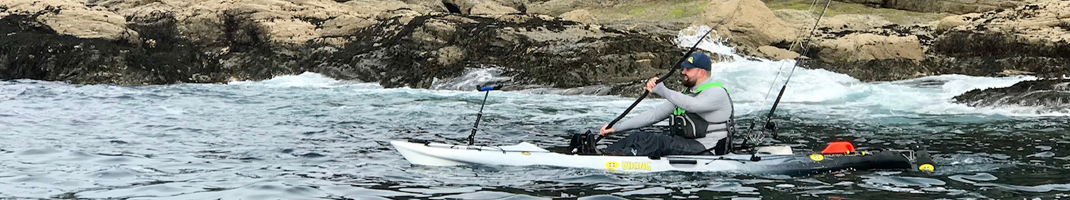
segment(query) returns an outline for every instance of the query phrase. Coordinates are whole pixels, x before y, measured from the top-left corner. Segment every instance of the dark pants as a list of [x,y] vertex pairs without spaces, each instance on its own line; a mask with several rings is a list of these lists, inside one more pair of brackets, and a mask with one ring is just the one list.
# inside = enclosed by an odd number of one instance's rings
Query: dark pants
[[705,146],[693,139],[689,139],[674,135],[668,135],[660,133],[642,132],[633,132],[628,136],[607,147],[603,152],[607,154],[637,156],[642,155],[647,156],[658,157],[666,155],[694,155],[706,150]]

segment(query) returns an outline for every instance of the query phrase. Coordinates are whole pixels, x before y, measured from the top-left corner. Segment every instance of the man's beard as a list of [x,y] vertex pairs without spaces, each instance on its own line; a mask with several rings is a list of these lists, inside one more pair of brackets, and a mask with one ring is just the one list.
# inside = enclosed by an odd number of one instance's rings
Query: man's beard
[[683,81],[682,82],[682,83],[684,86],[689,88],[694,86],[696,85],[696,81],[694,80],[689,80],[691,79],[685,76]]

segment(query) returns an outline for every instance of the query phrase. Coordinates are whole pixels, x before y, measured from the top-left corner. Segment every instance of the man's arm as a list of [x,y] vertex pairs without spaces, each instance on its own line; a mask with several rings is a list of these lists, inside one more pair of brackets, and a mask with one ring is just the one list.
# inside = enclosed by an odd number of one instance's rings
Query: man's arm
[[646,111],[638,115],[622,121],[616,124],[612,128],[616,131],[624,131],[628,130],[652,125],[665,119],[669,117],[671,113],[675,108],[673,104],[669,102],[665,102],[652,109]]
[[[659,83],[652,91],[662,97],[668,100],[672,104],[685,110],[688,112],[698,113],[702,113],[715,111],[719,107],[708,102],[716,102],[717,95],[713,95],[713,93],[701,93],[694,97],[669,89],[662,84]],[[721,89],[719,88],[710,88],[713,89]]]

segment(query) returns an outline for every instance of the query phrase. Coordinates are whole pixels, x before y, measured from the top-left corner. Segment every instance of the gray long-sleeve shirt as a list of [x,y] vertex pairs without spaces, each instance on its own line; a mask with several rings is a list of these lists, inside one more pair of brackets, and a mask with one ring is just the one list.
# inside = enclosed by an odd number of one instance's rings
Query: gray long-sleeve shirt
[[[727,138],[726,124],[721,123],[728,121],[732,114],[732,103],[726,91],[720,88],[707,88],[697,95],[693,97],[667,88],[661,82],[651,90],[656,94],[666,99],[668,101],[657,106],[638,115],[622,121],[614,126],[615,131],[623,131],[652,125],[665,119],[671,116],[673,111],[677,106],[685,110],[690,113],[696,113],[705,120],[711,123],[707,130],[707,137],[695,139],[708,148],[714,147],[719,139]],[[699,86],[714,81],[711,77],[695,85]],[[688,89],[690,92],[694,87]]]

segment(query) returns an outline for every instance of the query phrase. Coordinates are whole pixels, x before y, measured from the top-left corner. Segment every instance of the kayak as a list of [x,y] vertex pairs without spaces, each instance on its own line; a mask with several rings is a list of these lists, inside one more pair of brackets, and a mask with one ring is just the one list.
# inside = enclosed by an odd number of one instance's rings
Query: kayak
[[637,156],[583,155],[572,155],[553,152],[526,142],[508,146],[483,146],[459,145],[425,142],[391,141],[392,146],[407,160],[414,165],[441,166],[476,165],[521,166],[547,166],[604,170],[612,172],[661,172],[670,171],[693,172],[712,172],[758,174],[810,174],[849,170],[911,169],[914,152],[910,150],[872,150],[830,154],[818,153],[807,154],[780,151],[767,151],[757,150],[758,154],[754,155],[749,153],[718,155],[675,155],[659,157]]
[[[490,91],[500,89],[500,85],[477,88],[486,92],[470,134],[467,138],[468,145],[447,144],[422,141],[390,141],[391,145],[407,160],[414,165],[441,166],[480,165],[503,166],[546,166],[603,170],[611,172],[664,172],[668,171],[761,174],[785,174],[790,175],[824,173],[847,170],[878,170],[887,169],[896,170],[911,169],[916,162],[918,170],[930,172],[936,169],[924,148],[917,151],[888,149],[872,150],[856,150],[853,145],[846,141],[831,142],[826,148],[818,153],[794,153],[790,147],[784,146],[745,148],[738,148],[725,155],[673,155],[658,157],[640,156],[591,155],[556,153],[527,142],[506,146],[489,146],[473,145],[485,104]],[[775,138],[775,124],[767,123],[765,129],[771,131]],[[752,141],[761,141],[760,137]]]

